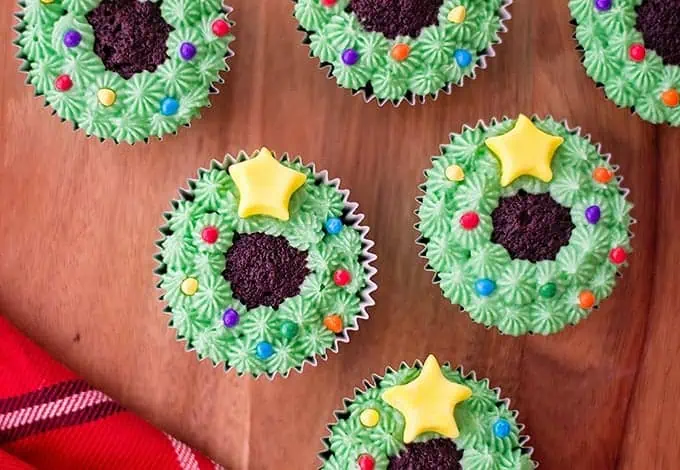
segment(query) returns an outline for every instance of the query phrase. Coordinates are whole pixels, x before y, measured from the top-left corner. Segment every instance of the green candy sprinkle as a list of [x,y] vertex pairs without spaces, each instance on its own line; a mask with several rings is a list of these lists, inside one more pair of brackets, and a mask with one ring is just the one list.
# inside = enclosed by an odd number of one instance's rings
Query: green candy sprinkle
[[539,295],[542,297],[547,298],[551,298],[555,296],[557,291],[557,288],[555,283],[550,282],[545,284],[540,287],[539,291]]
[[298,333],[299,329],[298,325],[291,321],[284,321],[280,327],[281,335],[287,339],[291,339],[295,337]]

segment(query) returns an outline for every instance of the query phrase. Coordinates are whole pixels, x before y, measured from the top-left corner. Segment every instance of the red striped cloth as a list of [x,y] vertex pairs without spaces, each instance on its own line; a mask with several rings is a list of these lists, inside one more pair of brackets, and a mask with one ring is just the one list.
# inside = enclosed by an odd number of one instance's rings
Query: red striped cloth
[[44,351],[22,335],[4,319],[0,317],[0,469],[9,470],[43,469],[172,469],[203,470],[223,468],[181,442],[155,428],[123,408],[109,397],[91,386],[48,356]]

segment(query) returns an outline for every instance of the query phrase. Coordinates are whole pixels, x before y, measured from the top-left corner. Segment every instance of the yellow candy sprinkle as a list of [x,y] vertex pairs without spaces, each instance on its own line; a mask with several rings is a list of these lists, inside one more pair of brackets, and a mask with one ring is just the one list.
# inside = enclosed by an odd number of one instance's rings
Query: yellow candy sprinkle
[[112,90],[107,88],[101,88],[97,93],[97,97],[99,101],[103,106],[108,107],[112,106],[116,101],[117,97],[116,93]]
[[46,4],[51,4],[55,1],[53,0],[41,0],[41,3]]
[[371,428],[376,426],[379,422],[380,416],[379,412],[374,409],[370,408],[362,411],[360,415],[360,420],[361,424],[365,427]]
[[465,176],[463,169],[459,166],[454,164],[446,168],[445,173],[448,180],[453,181],[459,182],[463,180]]
[[197,292],[198,288],[198,280],[190,277],[185,279],[181,284],[180,289],[182,293],[188,296],[193,296]]
[[448,14],[447,19],[451,22],[456,24],[460,24],[465,20],[466,16],[466,8],[463,6],[457,6],[452,9]]

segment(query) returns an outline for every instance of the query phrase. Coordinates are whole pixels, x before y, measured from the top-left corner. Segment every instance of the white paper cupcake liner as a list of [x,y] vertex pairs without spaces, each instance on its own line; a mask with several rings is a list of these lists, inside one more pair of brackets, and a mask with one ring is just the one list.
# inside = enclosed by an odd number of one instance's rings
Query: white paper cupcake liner
[[[116,140],[112,137],[104,138],[89,134],[75,122],[58,116],[56,111],[46,100],[43,94],[38,94],[30,82],[28,74],[30,70],[30,62],[21,56],[22,50],[19,44],[21,29],[21,24],[23,17],[22,12],[16,12],[13,16],[20,22],[14,26],[15,39],[12,43],[17,51],[15,57],[20,61],[19,72],[26,76],[25,85],[32,87],[35,99],[42,98],[42,106],[49,109],[52,116],[57,116],[61,123],[70,123],[73,127],[73,131],[80,131],[85,134],[86,139],[96,138],[100,143],[110,141],[118,145],[128,142]],[[212,108],[212,97],[220,93],[218,86],[224,85],[225,81],[223,75],[231,70],[228,63],[229,60],[236,55],[231,47],[231,43],[235,42],[236,38],[231,42],[224,57],[225,70],[218,73],[218,78],[209,85],[209,103],[201,109],[208,109]],[[202,115],[199,113],[187,123],[180,126],[175,130],[162,136],[148,136],[141,140],[132,143],[127,145],[133,146],[142,143],[147,144],[154,140],[162,141],[169,136],[177,136],[180,130],[191,128],[192,122],[201,119]],[[233,8],[222,1],[222,11],[225,19],[232,28],[237,24],[228,16],[233,12]],[[23,8],[26,0],[19,0],[18,4],[20,8]]]
[[[403,360],[396,369],[388,366],[382,375],[375,373],[362,381],[361,386],[354,387],[354,397],[344,397],[341,401],[343,408],[337,409],[332,413],[334,421],[326,425],[327,435],[321,439],[323,450],[316,454],[321,462],[317,469],[322,470],[328,456],[332,455],[330,447],[330,438],[332,431],[332,426],[338,424],[342,418],[348,415],[347,407],[354,401],[357,394],[366,392],[370,389],[376,388],[384,378],[385,375],[397,372],[403,368],[415,368],[422,369],[423,362],[419,359],[411,365]],[[529,435],[521,435],[526,428],[524,424],[518,422],[519,440],[519,444],[523,453],[531,457],[534,452],[534,448],[527,445],[530,439]],[[510,398],[502,398],[502,389],[499,387],[489,387],[490,390],[496,394],[497,401],[505,404],[515,420],[520,416],[518,410],[512,410]],[[465,372],[463,366],[458,366],[455,370],[459,372],[463,378],[470,378],[476,381],[487,380],[489,379],[478,379],[475,371],[471,371]],[[446,362],[441,365],[451,367],[450,362]],[[534,468],[538,468],[540,464],[531,460],[535,463]]]
[[[298,155],[292,160],[286,152],[277,157],[277,159],[294,163],[301,163],[314,174],[316,183],[327,184],[334,187],[342,194],[344,206],[341,218],[347,226],[361,233],[362,250],[359,260],[366,275],[366,286],[357,295],[360,299],[360,309],[356,317],[357,321],[355,326],[344,327],[342,333],[335,336],[333,345],[322,354],[308,357],[298,366],[294,367],[283,373],[276,372],[272,373],[264,372],[256,376],[248,373],[237,373],[240,377],[249,375],[257,379],[265,375],[270,381],[279,376],[286,377],[294,370],[299,373],[303,372],[305,366],[316,367],[319,362],[328,360],[330,353],[339,353],[339,343],[349,343],[350,339],[349,333],[359,329],[359,320],[369,320],[368,309],[376,304],[371,295],[377,289],[377,285],[372,279],[378,271],[372,264],[377,260],[377,256],[371,251],[375,243],[368,238],[369,227],[362,224],[365,217],[363,213],[358,211],[359,205],[349,200],[350,190],[341,188],[341,178],[330,179],[327,170],[317,171],[314,163],[304,164]],[[209,168],[199,168],[198,174],[214,169],[226,171],[229,166],[249,159],[249,154],[242,151],[236,156],[226,155],[224,161],[220,162],[215,159],[211,160]],[[157,278],[156,287],[160,290],[161,276],[165,268],[161,252],[161,245],[170,231],[169,226],[165,223],[159,230],[163,237],[155,243],[158,250],[154,256],[159,265],[153,272]],[[180,200],[186,200],[193,190],[185,187],[179,189]],[[163,294],[158,298],[164,305],[163,313],[172,317],[172,310],[163,300]],[[212,361],[214,368],[224,364],[225,371],[229,372],[233,367],[225,362]],[[196,351],[186,339],[177,337],[177,341],[184,342],[186,351]],[[198,179],[192,178],[187,181],[192,185]],[[171,318],[169,322],[169,327],[174,329]],[[170,213],[164,213],[166,222]],[[199,358],[201,362],[208,357]]]
[[[602,145],[598,142],[593,142],[591,134],[583,134],[581,126],[571,126],[566,119],[558,120],[554,119],[550,114],[542,116],[535,114],[528,116],[532,121],[535,119],[551,119],[561,124],[569,131],[580,137],[585,139],[596,147],[597,151],[610,166],[619,185],[619,189],[622,195],[627,198],[630,192],[629,188],[621,186],[624,179],[619,173],[620,165],[611,164],[612,153],[602,153]],[[417,233],[416,244],[422,248],[418,256],[425,261],[425,270],[433,274],[432,283],[439,287],[440,280],[437,272],[430,265],[426,255],[428,239],[422,236],[419,227],[420,222],[417,222],[413,227]],[[488,122],[481,119],[473,126],[465,123],[462,127],[460,133],[477,128],[481,128],[486,132],[490,127],[509,119],[515,119],[505,115],[500,119],[496,117],[492,117]],[[417,208],[413,213],[419,218],[418,212],[422,204],[426,190],[426,183],[425,181],[417,187],[422,194],[416,197]],[[631,241],[634,239],[634,234],[630,227],[638,222],[632,217],[627,231]],[[462,306],[458,305],[459,312],[469,315],[468,313]],[[623,273],[619,270],[616,275],[619,279],[623,277]],[[485,326],[487,330],[495,329],[495,325]],[[600,304],[593,306],[593,310],[599,310]],[[444,145],[440,145],[440,151],[444,152]],[[570,323],[569,326],[576,326],[577,323]],[[423,174],[427,180],[427,175],[424,169]],[[528,335],[534,335],[535,333],[529,331]],[[505,335],[505,333],[498,331],[499,334]],[[434,161],[435,156],[430,161]],[[449,137],[454,134],[452,132]]]
[[[350,90],[352,96],[360,95],[365,103],[369,103],[375,100],[379,108],[389,103],[394,107],[399,107],[404,101],[413,107],[417,104],[425,104],[429,99],[434,102],[442,94],[450,95],[455,87],[463,87],[466,78],[471,81],[477,78],[477,71],[486,69],[488,67],[487,60],[488,59],[496,56],[495,47],[503,43],[502,35],[508,31],[506,24],[512,17],[509,7],[515,0],[504,0],[499,12],[501,20],[498,32],[499,37],[498,41],[490,45],[483,53],[479,55],[470,77],[464,76],[456,83],[450,83],[446,85],[432,94],[426,95],[416,95],[410,92],[397,100],[383,99],[378,99],[371,91],[370,86],[366,86],[359,89],[350,89],[340,86],[333,75],[333,64],[319,61],[318,69],[326,71],[326,78],[335,82],[338,88]],[[298,30],[304,34],[301,44],[308,49],[311,41],[310,37],[314,32],[306,30],[298,24]],[[310,50],[308,56],[312,59],[317,59]],[[296,4],[298,0],[291,0]]]

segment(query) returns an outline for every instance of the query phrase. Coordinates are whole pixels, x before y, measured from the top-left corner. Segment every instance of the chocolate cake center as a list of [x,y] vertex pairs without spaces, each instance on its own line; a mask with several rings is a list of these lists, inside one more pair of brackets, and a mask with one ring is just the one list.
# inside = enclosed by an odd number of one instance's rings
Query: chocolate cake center
[[645,0],[637,9],[637,21],[636,28],[642,34],[646,48],[654,50],[663,60],[665,65],[680,65],[680,0]]
[[293,248],[283,236],[273,236],[261,233],[236,234],[232,245],[226,254],[226,268],[223,274],[226,280],[230,282],[234,297],[250,309],[260,306],[268,306],[276,308],[286,299],[299,294],[301,285],[309,272],[307,265],[307,253]]
[[417,37],[423,28],[437,23],[438,12],[444,0],[351,0],[350,8],[355,14],[364,28],[370,31],[379,32],[392,39],[398,36],[406,36]]
[[399,455],[391,457],[388,466],[388,470],[458,470],[462,467],[459,462],[462,458],[463,452],[459,450],[452,440],[444,438],[437,438],[422,442],[413,442],[406,445],[406,449],[402,451]]
[[548,194],[529,194],[521,189],[516,195],[501,198],[498,206],[491,214],[493,223],[492,242],[499,244],[506,248],[513,259],[521,259],[536,262],[544,260],[555,260],[557,254],[562,247],[568,244],[574,225],[572,221],[569,209],[559,204]]
[[95,37],[94,51],[102,60],[106,69],[117,73],[127,80],[135,74],[146,70],[152,72],[167,59],[167,42],[169,34],[173,29],[162,17],[160,7],[161,1],[156,2],[133,0],[102,0],[100,4],[85,16],[93,28]]

